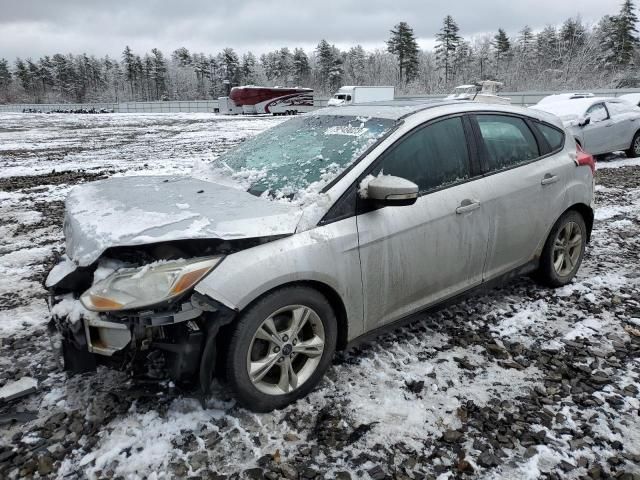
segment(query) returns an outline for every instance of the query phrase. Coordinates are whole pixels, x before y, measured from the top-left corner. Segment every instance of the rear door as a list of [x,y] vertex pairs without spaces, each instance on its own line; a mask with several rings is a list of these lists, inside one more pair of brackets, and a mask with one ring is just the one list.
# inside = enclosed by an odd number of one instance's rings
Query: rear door
[[605,104],[601,102],[593,105],[586,111],[586,116],[590,118],[590,123],[583,127],[584,150],[594,155],[606,153],[616,150],[617,146],[613,133],[613,123]]
[[485,173],[486,193],[484,205],[489,213],[491,225],[483,279],[488,280],[524,266],[534,260],[550,229],[562,212],[567,170],[566,162],[560,161],[565,139],[564,132],[553,126],[539,123],[537,127],[532,121],[519,116],[503,114],[477,114],[472,117],[480,143],[480,150]]
[[633,111],[633,107],[625,102],[617,101],[607,101],[606,106],[614,126],[611,127],[611,136],[615,139],[616,149],[625,150],[630,147],[633,137],[640,126],[638,120],[639,114]]
[[365,325],[367,330],[390,322],[412,313],[430,304],[481,283],[489,230],[489,219],[482,201],[482,189],[479,168],[472,168],[472,153],[466,140],[471,134],[470,122],[461,116],[453,116],[428,123],[414,130],[403,137],[378,159],[365,174],[388,174],[411,180],[420,187],[420,196],[414,205],[374,209],[364,200],[359,199],[357,219],[364,299]]

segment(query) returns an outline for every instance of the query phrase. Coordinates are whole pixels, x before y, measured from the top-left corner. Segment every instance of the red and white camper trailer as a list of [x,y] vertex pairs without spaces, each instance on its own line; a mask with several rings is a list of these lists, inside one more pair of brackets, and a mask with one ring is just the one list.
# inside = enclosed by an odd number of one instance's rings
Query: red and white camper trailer
[[291,115],[307,112],[313,110],[313,90],[308,88],[268,87],[248,86],[232,87],[229,97],[219,97],[219,112],[225,114],[258,114]]

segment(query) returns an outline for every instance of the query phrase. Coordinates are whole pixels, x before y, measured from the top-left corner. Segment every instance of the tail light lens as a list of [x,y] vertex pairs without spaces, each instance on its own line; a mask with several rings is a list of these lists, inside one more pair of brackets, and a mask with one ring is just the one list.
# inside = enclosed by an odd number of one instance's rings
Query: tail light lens
[[595,159],[593,155],[589,154],[582,149],[581,146],[576,144],[576,149],[577,149],[575,162],[577,166],[588,166],[591,170],[592,174],[595,174],[596,167],[596,163]]

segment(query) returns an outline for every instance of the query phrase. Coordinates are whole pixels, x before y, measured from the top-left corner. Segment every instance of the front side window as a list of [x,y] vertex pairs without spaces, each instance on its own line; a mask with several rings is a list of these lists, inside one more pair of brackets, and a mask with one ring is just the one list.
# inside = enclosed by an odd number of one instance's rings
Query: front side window
[[401,177],[416,183],[422,193],[444,187],[453,184],[470,177],[469,156],[464,128],[460,117],[455,117],[436,122],[418,130],[401,139],[383,158],[373,171],[374,175],[383,174]]
[[482,138],[487,152],[489,171],[495,171],[510,168],[530,161],[540,156],[536,139],[524,120],[520,118],[502,115],[477,115],[477,120]]
[[607,111],[603,103],[599,103],[592,106],[587,110],[586,114],[590,119],[592,123],[600,122],[606,120],[609,116]]

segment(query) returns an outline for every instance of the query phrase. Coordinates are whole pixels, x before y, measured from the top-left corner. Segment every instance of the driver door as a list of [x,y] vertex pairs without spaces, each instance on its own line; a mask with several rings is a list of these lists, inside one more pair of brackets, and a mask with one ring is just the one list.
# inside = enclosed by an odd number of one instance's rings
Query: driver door
[[377,160],[369,173],[394,175],[417,183],[421,194],[414,205],[374,209],[365,200],[359,199],[357,222],[364,298],[365,328],[367,330],[389,323],[481,283],[489,233],[490,217],[482,203],[483,196],[482,179],[474,177],[467,140],[465,120],[462,116],[454,116],[422,126],[404,136]]
[[584,143],[583,148],[588,152],[595,155],[610,152],[616,149],[615,141],[612,137],[610,129],[614,126],[608,111],[604,103],[598,103],[591,106],[586,112],[586,116],[590,118],[590,123],[583,127],[583,133]]

